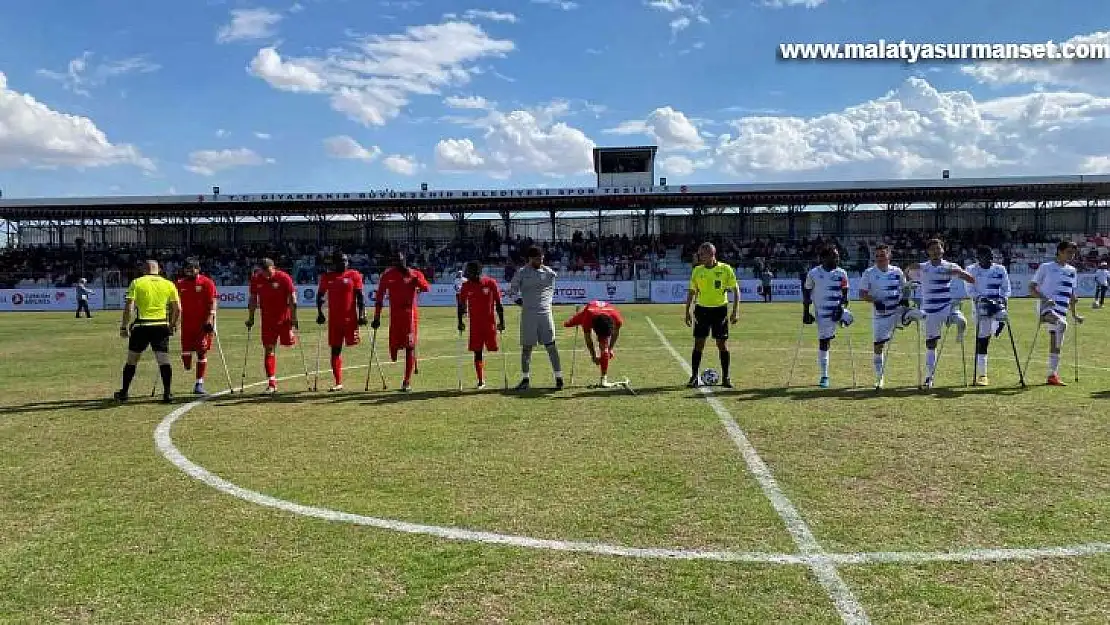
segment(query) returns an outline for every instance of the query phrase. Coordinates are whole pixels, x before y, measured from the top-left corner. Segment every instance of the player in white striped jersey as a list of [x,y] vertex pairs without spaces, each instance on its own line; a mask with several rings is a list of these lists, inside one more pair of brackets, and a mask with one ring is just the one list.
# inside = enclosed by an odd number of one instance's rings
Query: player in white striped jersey
[[957,328],[957,342],[963,341],[967,323],[966,319],[960,311],[954,307],[951,292],[952,278],[957,277],[969,283],[974,283],[974,278],[957,264],[944,260],[944,244],[938,239],[931,239],[927,244],[928,261],[919,265],[922,298],[921,309],[925,316],[926,360],[925,388],[932,388],[934,380],[937,357],[936,349],[944,327],[955,324]]
[[923,318],[922,311],[910,308],[909,297],[913,288],[900,268],[890,263],[891,257],[890,245],[880,244],[875,249],[875,264],[864,272],[859,283],[859,295],[861,300],[871,302],[874,308],[873,321],[873,361],[876,379],[875,388],[880,390],[884,385],[885,363],[885,346],[893,337],[894,331]]
[[1030,294],[1038,299],[1039,322],[1047,324],[1050,342],[1047,385],[1065,386],[1059,376],[1059,363],[1061,350],[1067,328],[1067,315],[1070,311],[1075,322],[1082,324],[1084,320],[1076,311],[1078,272],[1070,263],[1077,251],[1077,245],[1069,241],[1063,241],[1058,244],[1055,261],[1041,264],[1030,283]]
[[1104,301],[1110,286],[1110,270],[1107,262],[1101,262],[1098,269],[1095,273],[1096,287],[1096,291],[1095,298],[1092,304],[1092,308],[1102,308],[1104,305]]
[[[813,268],[808,272],[802,289],[803,301],[803,325],[817,324],[819,342],[818,355],[818,364],[820,372],[819,387],[829,388],[829,352],[831,340],[835,338],[837,327],[841,325],[848,327],[853,321],[851,313],[847,310],[849,286],[847,271],[839,267],[839,253],[835,246],[830,246],[821,251],[821,265]],[[811,303],[815,307],[816,316],[810,312]]]
[[993,262],[994,254],[990,246],[982,246],[977,249],[978,263],[969,267],[968,271],[975,279],[975,283],[967,285],[967,291],[972,300],[976,323],[976,353],[974,386],[986,386],[990,383],[987,374],[988,352],[991,336],[998,337],[1004,329],[1007,318],[1008,300],[1011,296],[1011,286],[1007,269],[1003,265]]

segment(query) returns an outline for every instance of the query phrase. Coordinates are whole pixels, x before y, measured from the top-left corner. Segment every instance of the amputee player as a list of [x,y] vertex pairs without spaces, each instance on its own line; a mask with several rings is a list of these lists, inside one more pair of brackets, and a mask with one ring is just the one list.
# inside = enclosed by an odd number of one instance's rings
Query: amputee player
[[470,329],[468,341],[468,349],[473,355],[478,389],[486,388],[483,351],[495,352],[499,351],[498,333],[505,331],[504,313],[501,290],[496,280],[490,277],[482,275],[482,265],[475,260],[466,264],[465,273],[466,280],[459,288],[458,294],[459,304],[457,309],[459,333],[466,330],[464,316],[470,316]]
[[[693,327],[694,346],[691,357],[692,374],[687,383],[688,388],[696,388],[701,384],[699,372],[705,343],[710,336],[715,340],[719,354],[722,379],[721,384],[726,388],[733,388],[730,376],[729,323],[736,324],[739,318],[740,289],[733,268],[717,259],[715,245],[705,241],[699,248],[697,254],[699,264],[692,269],[685,305],[685,322],[688,327]],[[730,318],[728,311],[728,294],[733,294],[733,306]],[[690,305],[694,305],[693,313]]]
[[891,247],[886,244],[880,244],[875,249],[875,263],[863,273],[859,285],[859,295],[861,300],[872,303],[874,310],[872,319],[873,333],[873,362],[876,380],[875,389],[882,389],[885,383],[885,349],[888,342],[892,340],[894,332],[914,321],[920,321],[924,316],[920,310],[912,309],[909,298],[912,287],[901,268],[891,263]]
[[[816,323],[819,341],[818,352],[818,363],[820,374],[818,385],[822,388],[828,388],[830,384],[829,373],[830,346],[840,325],[848,326],[854,321],[849,309],[849,284],[847,272],[839,266],[839,252],[835,246],[828,246],[821,251],[820,256],[822,263],[809,271],[802,288],[803,306],[803,324],[810,325]],[[810,312],[810,305],[814,307],[816,315]]]
[[958,278],[974,285],[975,278],[957,264],[943,259],[944,251],[943,242],[938,239],[932,239],[927,242],[926,250],[930,260],[920,264],[918,269],[921,283],[921,309],[925,316],[926,360],[925,388],[933,388],[937,356],[936,349],[945,326],[954,324],[957,328],[956,342],[962,342],[968,321],[959,310],[954,309],[951,291],[953,278]]
[[390,306],[389,347],[391,360],[396,363],[400,349],[405,351],[405,371],[401,391],[406,392],[411,391],[411,379],[416,366],[416,352],[419,324],[418,297],[420,292],[428,292],[431,288],[422,272],[407,266],[404,252],[397,252],[393,257],[393,265],[382,273],[376,294],[375,312],[371,327],[377,330],[380,326],[380,317],[385,297],[389,296]]
[[[564,323],[564,327],[581,327],[585,344],[593,362],[599,366],[601,374],[599,386],[609,387],[608,372],[610,361],[614,356],[615,346],[624,322],[618,308],[606,302],[594,300],[590,302],[578,313]],[[592,338],[592,333],[597,335],[598,345],[596,350]]]
[[1059,361],[1067,326],[1067,316],[1069,309],[1076,323],[1083,324],[1084,318],[1077,313],[1076,305],[1077,299],[1076,291],[1078,279],[1077,269],[1070,264],[1077,251],[1077,245],[1070,241],[1062,241],[1058,244],[1055,260],[1039,266],[1030,283],[1030,294],[1038,299],[1039,323],[1047,324],[1050,341],[1047,384],[1055,386],[1066,386],[1059,376]]
[[[173,283],[159,275],[159,264],[151,259],[144,262],[144,275],[132,281],[127,290],[121,319],[120,336],[128,339],[128,354],[122,373],[122,387],[113,395],[117,401],[128,401],[128,392],[142,354],[149,347],[154,352],[163,385],[163,403],[172,402],[172,369],[169,356],[169,341],[180,321],[181,311],[179,294]],[[131,313],[133,306],[135,310],[135,320],[131,321]]]
[[196,367],[194,393],[202,395],[206,393],[204,385],[208,362],[207,355],[211,347],[219,299],[216,284],[208,277],[201,274],[199,261],[193,257],[186,260],[183,270],[183,276],[175,282],[181,303],[182,315],[180,338],[181,346],[181,357],[185,370],[191,370],[193,355],[196,354]]
[[255,322],[255,311],[260,308],[262,317],[261,332],[261,340],[264,350],[264,370],[267,377],[266,394],[274,394],[277,389],[277,371],[276,348],[278,343],[285,347],[295,346],[297,339],[294,330],[298,329],[296,289],[290,274],[276,268],[273,259],[265,258],[261,260],[262,270],[251,277],[249,289],[248,318],[245,323],[248,329],[252,328]]
[[1104,301],[1110,286],[1110,269],[1107,262],[1101,262],[1095,273],[1096,287],[1096,292],[1093,304],[1093,308],[1102,308],[1104,305]]
[[986,386],[990,383],[987,375],[988,351],[991,338],[999,336],[1005,327],[1008,311],[1008,303],[1012,289],[1007,269],[1003,265],[993,262],[994,254],[990,246],[982,246],[977,249],[977,263],[967,269],[976,281],[967,285],[967,292],[973,303],[976,321],[976,378],[972,384],[976,386]]
[[[353,346],[360,344],[359,326],[367,324],[363,291],[364,283],[362,274],[358,271],[350,268],[349,256],[338,251],[333,257],[331,270],[322,274],[317,289],[316,304],[318,312],[317,321],[318,326],[327,323],[328,343],[330,350],[330,363],[334,381],[331,392],[342,391],[342,350],[344,345]],[[323,306],[326,298],[328,307],[328,315],[323,314]]]
[[555,271],[543,263],[544,259],[542,250],[534,246],[526,251],[527,264],[515,273],[510,283],[510,296],[522,306],[520,321],[521,367],[522,379],[514,390],[527,390],[530,386],[530,372],[532,352],[536,344],[542,344],[547,352],[554,373],[556,390],[561,390],[564,386],[560,357],[556,344],[556,338],[552,307],[557,276]]

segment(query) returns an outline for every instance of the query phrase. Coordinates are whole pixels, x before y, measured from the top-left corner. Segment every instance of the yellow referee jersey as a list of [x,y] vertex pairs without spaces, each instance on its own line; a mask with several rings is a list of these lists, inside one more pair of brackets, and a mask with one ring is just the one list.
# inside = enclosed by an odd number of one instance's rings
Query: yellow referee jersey
[[693,269],[689,284],[689,290],[696,292],[696,304],[703,307],[712,308],[727,306],[728,302],[727,292],[737,287],[737,282],[733,268],[728,264],[718,261],[711,269],[699,264]]
[[126,299],[134,301],[137,312],[136,325],[168,325],[168,306],[170,302],[180,302],[177,289],[172,281],[157,275],[145,275],[132,281],[129,286],[126,295]]

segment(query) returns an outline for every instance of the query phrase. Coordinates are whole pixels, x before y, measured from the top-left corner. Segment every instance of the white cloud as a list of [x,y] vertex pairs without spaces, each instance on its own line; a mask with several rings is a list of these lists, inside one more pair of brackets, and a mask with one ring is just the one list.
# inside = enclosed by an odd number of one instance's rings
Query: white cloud
[[592,171],[592,153],[595,143],[580,130],[557,119],[571,111],[567,101],[556,101],[549,104],[527,110],[516,110],[506,114],[495,110],[482,119],[471,120],[469,125],[484,130],[480,146],[470,139],[443,139],[436,145],[435,156],[437,169],[448,172],[481,171],[493,177],[506,178],[514,174],[537,173],[554,176],[587,174]]
[[68,90],[79,95],[88,96],[91,89],[101,86],[111,79],[133,73],[150,73],[159,70],[160,66],[149,61],[142,55],[114,61],[107,61],[96,64],[89,64],[93,54],[86,51],[80,56],[70,61],[65,71],[57,71],[42,69],[37,71],[38,75],[58,81]]
[[607,134],[630,135],[641,134],[650,136],[663,150],[679,150],[696,151],[704,149],[706,145],[698,128],[685,114],[669,106],[656,109],[644,120],[632,120],[623,122],[616,127],[602,131]]
[[684,16],[672,20],[669,24],[673,35],[677,35],[677,33],[687,28],[691,24],[691,20]]
[[692,11],[694,9],[693,5],[684,3],[679,0],[654,0],[647,2],[648,6],[668,12]]
[[389,155],[383,159],[382,163],[385,168],[394,173],[400,175],[411,176],[415,174],[419,167],[419,163],[413,156]]
[[492,103],[480,96],[467,96],[463,97],[457,96],[449,96],[444,99],[444,104],[450,108],[478,110],[487,110],[492,108]]
[[576,2],[567,0],[530,0],[534,4],[548,5],[565,11],[569,11],[578,8],[578,4]]
[[194,173],[205,176],[211,176],[221,171],[241,167],[271,164],[275,162],[273,158],[265,158],[247,148],[237,148],[239,149],[211,150],[196,151],[189,154],[189,164],[184,168]]
[[1092,156],[1085,158],[1080,167],[1081,174],[1110,174],[1110,156],[1101,155],[1099,156]]
[[285,17],[280,13],[263,8],[254,9],[235,9],[231,11],[231,21],[218,30],[216,39],[218,43],[225,43],[272,38],[276,35],[275,26]]
[[250,72],[278,89],[295,92],[326,93],[330,95],[332,108],[365,125],[381,126],[397,116],[414,95],[435,95],[446,87],[466,84],[477,70],[472,63],[482,59],[503,56],[515,48],[513,41],[492,39],[477,25],[467,22],[448,22],[439,24],[410,27],[402,34],[369,37],[352,42],[345,51],[321,58],[291,58],[284,61],[274,47],[260,50],[250,66]]
[[268,140],[272,138],[272,135],[268,133],[258,132],[253,132],[254,136],[258,139],[263,140]]
[[[985,62],[963,66],[960,71],[981,83],[999,86],[1021,84],[1028,84],[1084,88],[1105,92],[1110,88],[1110,62],[1103,60],[999,62]],[[1077,45],[1089,50],[1091,46],[1110,46],[1110,32],[1103,31],[1069,38],[1064,44]]]
[[217,129],[216,133],[215,134],[217,138],[221,138],[225,137],[229,134],[227,130],[223,129]]
[[799,7],[812,9],[820,7],[828,1],[826,0],[765,0],[762,5],[773,8],[786,8]]
[[485,20],[499,22],[516,23],[519,19],[512,13],[489,10],[482,10],[470,9],[462,14],[462,18],[468,20]]
[[345,136],[335,136],[324,140],[325,151],[334,158],[359,160],[370,162],[374,160],[381,154],[381,150],[376,145],[369,148],[364,147],[352,138],[344,135]]
[[8,88],[6,75],[0,71],[0,167],[7,168],[33,167],[48,168],[64,167],[87,168],[126,164],[150,171],[156,168],[150,159],[143,157],[135,146],[127,144],[113,144],[91,119],[76,115],[66,114],[53,110],[30,95]]
[[670,175],[681,176],[688,176],[694,173],[696,170],[709,168],[714,164],[711,158],[694,159],[681,155],[672,155],[660,159],[657,164],[662,172]]
[[648,7],[669,13],[682,14],[670,20],[669,24],[673,37],[690,26],[694,20],[707,25],[711,21],[705,16],[700,4],[685,3],[680,0],[648,0],[644,2]]

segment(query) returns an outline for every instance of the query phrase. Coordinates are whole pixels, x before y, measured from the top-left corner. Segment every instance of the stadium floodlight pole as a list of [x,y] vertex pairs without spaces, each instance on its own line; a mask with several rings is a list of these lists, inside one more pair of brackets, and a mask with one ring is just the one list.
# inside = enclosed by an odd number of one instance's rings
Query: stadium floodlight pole
[[[805,324],[804,323],[800,325],[788,378],[786,385],[786,388],[791,388],[793,377],[799,354],[805,328]],[[698,375],[698,373],[694,371],[694,375]]]
[[1023,389],[1027,387],[1024,377],[1024,373],[1022,368],[1020,359],[1011,327],[1011,324],[1007,323],[1006,326],[1011,344],[1013,353],[1015,360],[1015,365],[1018,371],[1020,384]]
[[219,336],[218,328],[214,328],[213,334],[218,352],[219,353],[226,376],[230,393],[234,393],[234,389],[224,350],[222,348],[222,343]]

